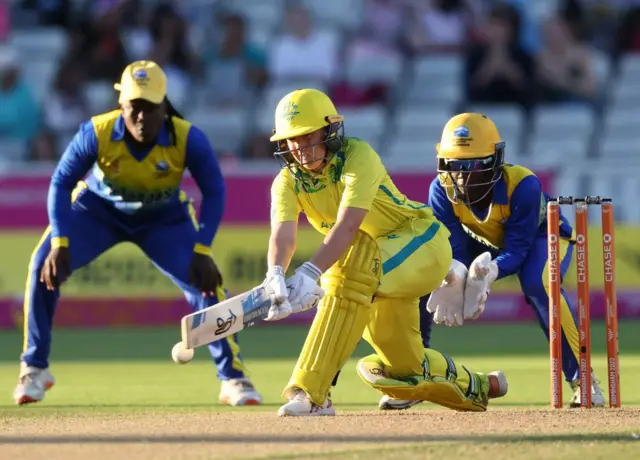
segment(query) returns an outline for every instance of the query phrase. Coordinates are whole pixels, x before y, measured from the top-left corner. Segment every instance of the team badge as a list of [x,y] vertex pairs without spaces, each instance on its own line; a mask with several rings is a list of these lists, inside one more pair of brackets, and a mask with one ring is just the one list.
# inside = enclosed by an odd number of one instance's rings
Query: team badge
[[296,116],[300,114],[299,110],[298,109],[298,105],[291,101],[289,103],[284,106],[282,108],[280,116],[288,121],[289,121],[293,120]]
[[158,161],[156,165],[156,174],[158,178],[167,176],[169,173],[170,167],[169,169],[169,164],[165,161]]
[[454,130],[454,137],[461,137],[466,138],[470,137],[469,130],[466,126],[460,126]]
[[147,72],[143,69],[139,69],[133,72],[133,78],[134,80],[138,86],[144,86],[148,84],[149,78]]

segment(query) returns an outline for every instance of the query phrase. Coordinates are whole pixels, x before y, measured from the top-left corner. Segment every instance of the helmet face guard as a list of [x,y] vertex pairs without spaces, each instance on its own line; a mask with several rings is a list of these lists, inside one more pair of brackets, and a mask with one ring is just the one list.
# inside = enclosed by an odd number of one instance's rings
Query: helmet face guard
[[[342,116],[328,116],[324,118],[329,124],[324,127],[326,134],[325,138],[321,143],[312,145],[305,146],[304,148],[313,148],[313,154],[311,160],[303,163],[299,162],[295,157],[292,150],[288,148],[286,139],[284,140],[275,141],[276,149],[273,156],[278,160],[282,167],[287,167],[295,176],[300,167],[304,168],[306,172],[313,172],[308,170],[304,166],[323,160],[323,167],[330,162],[333,155],[341,149],[344,141],[344,129]],[[326,154],[324,158],[316,158],[316,146],[325,145],[327,149]]]
[[[479,202],[486,198],[503,175],[505,142],[495,143],[495,153],[489,156],[478,158],[458,159],[438,158],[438,165],[437,169],[441,185],[447,190],[447,195],[450,201],[455,204],[463,204],[470,206]],[[465,174],[464,184],[460,185],[453,174]],[[479,174],[489,178],[475,181]],[[475,190],[481,190],[485,193],[476,195]],[[472,200],[469,195],[474,195]]]

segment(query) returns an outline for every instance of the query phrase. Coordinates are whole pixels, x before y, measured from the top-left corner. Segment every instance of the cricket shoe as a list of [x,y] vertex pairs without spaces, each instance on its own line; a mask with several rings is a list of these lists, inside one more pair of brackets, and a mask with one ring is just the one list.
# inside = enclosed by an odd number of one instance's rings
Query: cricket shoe
[[383,395],[379,402],[379,409],[384,410],[403,410],[408,409],[414,406],[423,402],[422,400],[406,400],[394,399],[387,395]]
[[262,396],[257,391],[251,382],[246,378],[240,378],[236,379],[223,380],[221,383],[221,389],[219,399],[222,404],[233,406],[239,406],[262,405]]
[[37,368],[32,366],[28,366],[25,362],[21,362],[19,380],[13,394],[16,404],[21,405],[38,402],[44,399],[45,391],[49,390],[55,383],[55,379],[47,368]]
[[285,404],[278,409],[278,416],[334,416],[336,413],[331,401],[328,396],[322,405],[318,405],[312,402],[308,395],[303,390],[295,389],[295,395]]
[[[600,380],[596,378],[594,373],[592,371],[591,375],[592,379],[592,407],[605,407],[605,399],[604,394],[600,386]],[[573,395],[570,401],[570,408],[577,408],[581,407],[581,389],[579,380],[571,382],[571,386],[574,391]]]

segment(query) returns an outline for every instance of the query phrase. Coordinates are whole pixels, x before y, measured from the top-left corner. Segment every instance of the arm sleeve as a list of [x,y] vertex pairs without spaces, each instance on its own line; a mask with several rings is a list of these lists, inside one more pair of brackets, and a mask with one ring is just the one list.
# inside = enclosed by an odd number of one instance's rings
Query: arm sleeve
[[191,126],[187,139],[186,148],[186,165],[200,190],[202,195],[200,210],[199,228],[196,242],[196,246],[200,245],[203,248],[210,248],[223,216],[225,200],[225,185],[220,168],[211,146],[205,134],[197,127]]
[[302,210],[297,198],[294,188],[294,181],[288,170],[283,169],[276,177],[273,182],[271,189],[271,224],[290,221],[298,221],[299,215]]
[[541,220],[541,213],[542,193],[540,181],[535,175],[530,175],[521,180],[512,193],[510,203],[511,214],[505,223],[504,238],[504,249],[495,260],[499,269],[498,279],[505,277],[517,272],[526,258],[538,232]]
[[450,233],[449,239],[452,248],[453,258],[468,267],[471,263],[467,248],[469,236],[464,230],[460,222],[453,211],[453,207],[447,196],[446,192],[440,184],[436,177],[432,182],[430,187],[428,204],[432,209],[435,217],[446,226]]
[[71,199],[72,193],[78,182],[84,178],[97,159],[98,147],[98,141],[92,121],[88,121],[82,125],[64,152],[53,174],[48,193],[47,204],[48,215],[52,231],[52,237],[58,239],[63,246],[67,245],[71,218],[72,206]]
[[377,194],[380,185],[383,179],[387,174],[383,164],[376,152],[367,144],[363,142],[357,145],[357,150],[346,160],[342,177],[345,185],[345,189],[340,204],[340,208],[349,208],[347,207],[360,208],[369,211]]

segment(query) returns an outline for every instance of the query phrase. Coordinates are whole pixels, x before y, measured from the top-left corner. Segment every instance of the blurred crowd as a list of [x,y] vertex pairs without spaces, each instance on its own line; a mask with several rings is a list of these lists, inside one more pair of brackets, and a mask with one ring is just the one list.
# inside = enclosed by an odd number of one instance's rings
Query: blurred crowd
[[[117,104],[112,87],[129,61],[150,58],[164,67],[170,82],[169,98],[188,116],[195,106],[199,113],[223,113],[234,108],[251,112],[265,101],[267,90],[284,82],[320,81],[339,107],[352,108],[382,105],[392,111],[403,85],[396,81],[350,78],[354,62],[384,62],[393,58],[405,66],[422,56],[458,53],[464,60],[459,108],[470,102],[488,104],[514,103],[526,112],[541,104],[583,104],[599,109],[599,70],[614,65],[621,55],[640,50],[640,0],[351,0],[333,1],[235,0],[231,1],[69,0],[0,1],[0,153],[14,161],[55,162],[81,122]],[[30,65],[32,57],[22,54],[12,37],[38,30],[62,31],[64,47],[57,54],[50,74]],[[254,126],[242,132],[242,143],[221,146],[213,136],[210,140],[220,154],[249,159],[270,157],[272,150],[267,133]],[[43,49],[52,49],[52,43],[42,43]]]

